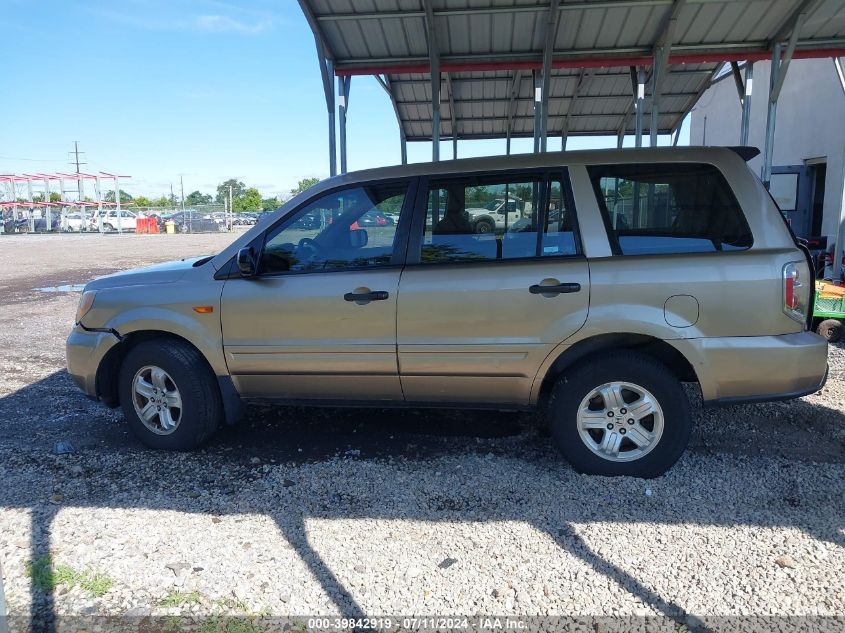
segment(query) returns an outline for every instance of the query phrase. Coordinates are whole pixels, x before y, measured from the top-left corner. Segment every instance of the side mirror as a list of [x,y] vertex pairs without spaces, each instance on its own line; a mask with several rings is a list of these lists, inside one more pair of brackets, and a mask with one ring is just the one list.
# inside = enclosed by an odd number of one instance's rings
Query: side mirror
[[257,269],[254,252],[252,247],[247,247],[239,250],[236,259],[238,268],[242,277],[250,278],[255,276]]
[[362,229],[352,229],[349,233],[349,240],[351,248],[361,248],[365,247],[368,243],[368,234],[366,230]]

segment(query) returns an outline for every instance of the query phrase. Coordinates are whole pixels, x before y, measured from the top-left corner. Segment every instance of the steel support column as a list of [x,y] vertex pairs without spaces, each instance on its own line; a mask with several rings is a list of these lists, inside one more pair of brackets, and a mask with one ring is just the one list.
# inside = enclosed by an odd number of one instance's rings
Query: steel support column
[[441,122],[440,103],[440,80],[439,61],[436,55],[432,57],[431,66],[431,82],[432,104],[432,160],[436,162],[440,160],[440,126]]
[[115,199],[116,205],[117,225],[118,233],[122,235],[122,216],[120,195],[119,178],[116,174],[114,177],[115,187]]
[[777,105],[779,97],[795,48],[799,33],[804,23],[805,13],[800,13],[795,16],[790,36],[784,52],[783,44],[779,42],[774,44],[771,64],[769,97],[765,138],[764,160],[761,179],[768,190],[770,184],[776,123]]
[[349,97],[351,85],[351,77],[337,77],[338,89],[338,116],[340,132],[340,173],[343,174],[347,173],[347,116]]
[[335,100],[333,87],[334,79],[334,65],[332,61],[325,56],[325,50],[319,41],[315,37],[317,47],[318,57],[326,104],[328,120],[328,132],[330,176],[337,175],[336,154],[335,121]]
[[533,73],[534,99],[533,132],[534,143],[533,150],[537,154],[540,150],[540,132],[542,124],[542,77],[536,70]]
[[400,153],[402,165],[407,164],[407,141],[402,121],[398,107],[392,93],[392,82],[386,74],[384,77],[377,75],[373,75],[379,84],[385,91],[389,98],[395,114],[399,130],[400,140]]
[[661,79],[664,72],[665,58],[664,49],[660,46],[655,52],[652,73],[651,107],[649,132],[650,136],[650,146],[656,147],[659,128],[659,108]]
[[840,58],[837,57],[832,58],[839,80],[842,90],[845,95],[845,70],[843,70],[843,66]]
[[458,139],[457,132],[457,118],[455,108],[454,92],[450,73],[445,74],[446,85],[448,93],[448,99],[450,112],[451,130],[453,153],[453,159],[457,159],[457,143]]
[[540,141],[539,150],[543,152],[547,151],[548,123],[548,109],[552,55],[556,38],[559,14],[558,8],[559,0],[551,0],[546,25],[546,33],[543,53],[540,107]]
[[513,75],[510,92],[510,99],[508,109],[508,115],[506,131],[506,154],[510,155],[511,149],[512,122],[515,113],[516,101],[520,90],[522,75],[522,71],[516,70]]
[[440,151],[440,126],[441,122],[440,103],[440,90],[441,86],[439,49],[434,21],[434,16],[430,0],[423,0],[429,59],[429,66],[431,85],[432,129],[432,161],[439,161]]
[[583,86],[589,77],[587,73],[586,69],[581,69],[577,81],[576,86],[570,99],[568,109],[564,117],[561,133],[561,151],[565,151],[568,139],[568,130],[570,115],[575,107],[578,97]]
[[833,257],[833,280],[839,280],[843,269],[842,260],[845,253],[845,155],[843,155],[843,168],[841,176],[842,186],[842,193],[838,219]]
[[781,51],[782,46],[779,43],[774,46],[770,72],[770,94],[767,109],[767,114],[764,145],[764,159],[761,176],[764,186],[768,189],[770,185],[774,138],[777,109],[777,96],[774,91],[775,86],[779,75]]
[[635,112],[635,147],[642,147],[644,98],[645,94],[645,72],[641,69],[636,71],[636,89]]
[[748,145],[750,122],[752,93],[753,83],[753,62],[748,61],[745,66],[744,95],[742,101],[742,115],[740,135],[740,145]]

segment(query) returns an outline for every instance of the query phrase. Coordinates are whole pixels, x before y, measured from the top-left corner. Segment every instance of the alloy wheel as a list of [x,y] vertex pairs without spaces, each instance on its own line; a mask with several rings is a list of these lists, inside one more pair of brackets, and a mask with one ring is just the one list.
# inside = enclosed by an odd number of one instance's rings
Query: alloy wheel
[[642,458],[656,447],[662,437],[664,426],[664,415],[659,402],[647,389],[634,383],[617,381],[601,385],[592,390],[582,401],[578,409],[577,426],[579,436],[583,443],[596,455],[611,462],[627,462]]
[[182,418],[183,412],[181,395],[175,383],[169,374],[159,367],[155,366],[144,366],[135,375],[132,382],[132,399],[135,410],[142,423],[151,431],[159,435],[169,435],[176,430]]

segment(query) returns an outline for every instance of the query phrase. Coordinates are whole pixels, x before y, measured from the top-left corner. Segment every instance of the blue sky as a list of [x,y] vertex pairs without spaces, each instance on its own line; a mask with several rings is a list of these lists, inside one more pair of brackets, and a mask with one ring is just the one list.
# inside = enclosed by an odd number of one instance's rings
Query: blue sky
[[[0,173],[70,171],[68,153],[77,139],[89,169],[132,175],[123,188],[133,193],[157,196],[168,192],[172,182],[177,195],[180,175],[184,177],[186,194],[195,189],[210,193],[224,179],[235,176],[269,196],[288,191],[300,178],[328,176],[327,123],[322,88],[312,34],[295,0],[88,0],[5,0],[0,15],[0,58],[5,61],[4,99],[0,100]],[[398,128],[388,98],[372,77],[353,78],[348,121],[349,170],[399,163]],[[460,157],[503,153],[504,141],[459,142]],[[616,139],[570,139],[569,149],[612,145]],[[410,161],[430,160],[430,144],[410,143]],[[531,140],[515,140],[514,151],[530,151]],[[451,144],[444,143],[441,156],[451,156]]]

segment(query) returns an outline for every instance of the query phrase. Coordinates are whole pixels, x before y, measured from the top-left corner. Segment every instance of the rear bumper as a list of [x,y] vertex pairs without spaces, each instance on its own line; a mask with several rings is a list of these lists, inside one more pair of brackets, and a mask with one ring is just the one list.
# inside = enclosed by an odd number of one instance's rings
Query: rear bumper
[[121,340],[114,333],[107,331],[93,331],[87,330],[77,325],[70,334],[66,343],[66,353],[68,373],[80,389],[91,397],[98,397],[96,384],[97,372],[101,362],[108,351]]
[[812,393],[823,387],[827,377],[827,341],[810,331],[777,336],[703,338],[684,341],[682,347],[688,347],[687,358],[694,362],[704,401],[706,406],[791,399]]

